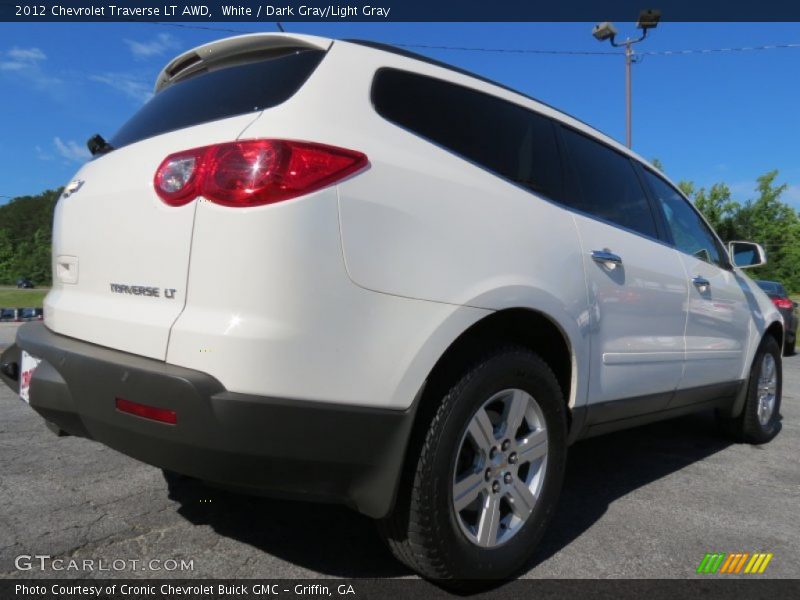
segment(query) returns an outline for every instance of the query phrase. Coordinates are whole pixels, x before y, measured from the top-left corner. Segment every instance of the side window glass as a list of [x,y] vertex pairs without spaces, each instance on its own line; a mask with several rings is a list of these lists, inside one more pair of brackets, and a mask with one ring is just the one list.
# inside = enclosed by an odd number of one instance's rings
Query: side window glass
[[683,252],[710,263],[723,267],[725,263],[716,238],[695,210],[674,188],[662,179],[649,171],[645,169],[646,177],[665,214],[676,248]]
[[548,118],[508,101],[465,87],[429,77],[392,69],[383,69],[376,75],[372,90],[372,98],[376,111],[385,118],[469,160],[494,173],[553,199],[560,200],[562,196],[562,168],[554,125]]
[[564,139],[577,177],[580,194],[569,204],[574,208],[650,237],[658,238],[654,216],[643,188],[629,159],[625,156],[606,146],[570,129],[564,128]]

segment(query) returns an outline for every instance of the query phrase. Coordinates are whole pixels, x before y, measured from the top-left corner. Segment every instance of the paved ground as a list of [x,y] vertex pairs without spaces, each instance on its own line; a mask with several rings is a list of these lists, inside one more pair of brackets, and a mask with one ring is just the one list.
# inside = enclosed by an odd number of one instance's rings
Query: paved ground
[[[13,562],[19,554],[44,554],[62,558],[115,560],[193,559],[193,572],[153,572],[126,569],[119,572],[94,572],[94,576],[159,577],[407,577],[412,575],[388,555],[369,520],[341,508],[243,497],[212,491],[189,482],[179,486],[171,498],[161,472],[87,440],[52,436],[39,418],[4,386],[0,393],[0,577],[93,576],[82,571],[17,571]],[[767,576],[800,578],[800,357],[786,358],[782,433],[767,446],[731,445],[717,435],[711,415],[697,415],[581,442],[571,449],[567,479],[558,514],[530,566],[527,577],[690,578],[706,551],[774,552]],[[11,339],[12,326],[0,324],[0,347]]]

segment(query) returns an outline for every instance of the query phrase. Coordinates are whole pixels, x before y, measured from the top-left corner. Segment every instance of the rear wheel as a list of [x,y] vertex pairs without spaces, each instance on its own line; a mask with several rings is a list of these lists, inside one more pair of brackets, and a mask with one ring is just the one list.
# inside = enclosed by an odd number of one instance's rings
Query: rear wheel
[[744,408],[739,416],[732,419],[720,419],[725,431],[738,441],[759,444],[766,443],[775,437],[780,430],[780,409],[782,389],[782,373],[781,350],[778,344],[772,336],[766,336],[755,356],[750,373]]
[[548,365],[536,355],[522,348],[505,348],[488,355],[465,374],[445,394],[425,434],[420,453],[416,456],[394,512],[380,523],[380,528],[397,558],[424,576],[437,579],[496,579],[508,577],[520,568],[530,556],[553,513],[562,484],[566,455],[566,409],[559,385]]

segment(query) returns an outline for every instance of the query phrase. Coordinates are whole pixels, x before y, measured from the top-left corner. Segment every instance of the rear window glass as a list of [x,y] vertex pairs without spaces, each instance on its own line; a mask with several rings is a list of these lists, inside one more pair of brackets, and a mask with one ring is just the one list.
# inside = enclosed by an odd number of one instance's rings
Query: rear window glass
[[283,103],[299,90],[324,57],[325,51],[302,49],[288,54],[282,53],[272,58],[231,66],[194,75],[167,87],[150,99],[109,141],[114,148],[119,148],[153,136],[195,125],[241,114],[263,110]]
[[554,125],[548,118],[515,104],[475,90],[429,77],[391,69],[383,69],[376,75],[372,90],[372,98],[376,111],[385,118],[505,178],[553,199],[562,197],[562,170]]

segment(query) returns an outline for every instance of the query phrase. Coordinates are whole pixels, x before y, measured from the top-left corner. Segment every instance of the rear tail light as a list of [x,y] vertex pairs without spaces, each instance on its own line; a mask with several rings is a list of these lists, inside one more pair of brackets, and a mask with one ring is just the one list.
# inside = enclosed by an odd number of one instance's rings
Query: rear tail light
[[794,306],[793,302],[787,298],[771,298],[775,306],[780,309],[792,309]]
[[316,143],[284,140],[249,140],[202,147],[170,155],[161,164],[155,174],[154,185],[159,197],[170,206],[182,206],[201,196],[209,201],[226,206],[241,207],[264,205],[297,197],[329,185],[365,167],[369,160],[360,152]]
[[168,409],[151,406],[134,402],[121,398],[115,398],[116,408],[118,411],[138,416],[144,418],[170,424],[177,424],[177,415],[175,411]]
[[154,184],[157,192],[164,202],[173,206],[180,206],[189,202],[199,195],[198,184],[201,175],[200,170],[205,149],[200,148],[172,155],[165,159],[159,167],[155,175]]

